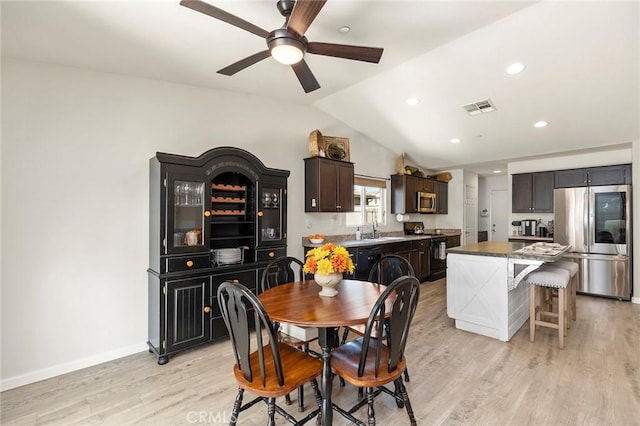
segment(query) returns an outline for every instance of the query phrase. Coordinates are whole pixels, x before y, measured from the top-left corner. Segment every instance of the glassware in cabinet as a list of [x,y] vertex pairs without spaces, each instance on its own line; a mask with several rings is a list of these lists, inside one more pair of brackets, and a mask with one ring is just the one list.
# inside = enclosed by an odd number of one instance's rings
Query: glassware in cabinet
[[167,195],[170,208],[169,213],[173,220],[168,222],[166,247],[169,253],[176,251],[188,251],[200,248],[206,243],[204,234],[205,228],[205,220],[207,213],[204,208],[205,186],[204,182],[182,177],[169,180]]
[[284,238],[283,215],[282,201],[285,189],[274,185],[265,184],[259,187],[259,195],[258,199],[260,204],[258,208],[259,240],[260,245],[273,245],[274,243],[281,244]]

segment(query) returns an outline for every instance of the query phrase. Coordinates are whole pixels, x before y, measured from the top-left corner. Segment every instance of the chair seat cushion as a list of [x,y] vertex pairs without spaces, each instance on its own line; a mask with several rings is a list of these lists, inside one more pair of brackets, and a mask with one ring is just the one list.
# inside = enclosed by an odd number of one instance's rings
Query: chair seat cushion
[[[406,366],[406,361],[404,355],[398,363],[396,370],[389,372],[387,368],[389,353],[388,347],[383,344],[379,339],[371,339],[367,357],[366,366],[362,377],[358,377],[358,365],[362,349],[363,339],[359,338],[340,346],[332,352],[331,366],[334,373],[344,378],[345,380],[358,387],[370,387],[381,386],[394,380],[402,374]],[[376,351],[377,346],[381,346],[381,355],[380,370],[377,377],[374,370]]]
[[566,288],[570,279],[570,273],[566,269],[550,266],[545,264],[527,275],[525,279],[529,284],[547,287],[558,288]]
[[245,378],[237,363],[234,367],[234,375],[239,386],[259,396],[268,397],[277,397],[284,396],[310,380],[319,376],[322,368],[322,361],[300,350],[294,348],[280,341],[279,348],[284,376],[284,386],[279,386],[277,382],[277,376],[275,372],[274,362],[270,345],[265,346],[264,352],[265,356],[264,364],[268,374],[267,382],[263,385],[260,375],[260,365],[258,356],[258,352],[251,353],[250,358],[253,374],[253,380],[249,381]]
[[574,262],[561,261],[553,262],[550,266],[557,267],[567,270],[570,274],[571,278],[572,277],[578,272],[579,268],[578,264]]

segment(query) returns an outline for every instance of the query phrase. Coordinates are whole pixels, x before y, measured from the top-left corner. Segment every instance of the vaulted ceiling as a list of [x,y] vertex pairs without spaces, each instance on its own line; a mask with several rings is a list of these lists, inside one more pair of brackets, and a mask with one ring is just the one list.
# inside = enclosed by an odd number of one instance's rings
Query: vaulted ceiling
[[[238,92],[315,106],[396,152],[406,152],[416,164],[433,169],[464,166],[485,174],[511,160],[579,150],[596,150],[629,144],[639,139],[640,95],[640,14],[638,2],[404,1],[328,1],[306,33],[308,40],[381,47],[385,50],[379,65],[309,54],[305,58],[322,88],[305,95],[291,69],[268,58],[230,77],[214,72],[267,47],[263,38],[179,5],[179,1],[1,1],[2,57],[11,57]],[[273,1],[207,1],[270,32],[284,23]],[[490,99],[496,110],[470,116],[462,105]],[[526,65],[523,73],[508,75],[504,69],[516,61]],[[404,103],[409,96],[420,100],[414,107]],[[549,126],[535,129],[533,123],[544,120]],[[338,30],[345,25],[351,29],[346,34]]]

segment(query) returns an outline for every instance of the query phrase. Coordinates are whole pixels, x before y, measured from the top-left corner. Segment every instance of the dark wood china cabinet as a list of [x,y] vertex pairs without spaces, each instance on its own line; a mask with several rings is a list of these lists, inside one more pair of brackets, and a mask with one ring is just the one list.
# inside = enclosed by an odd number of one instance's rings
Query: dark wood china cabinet
[[287,179],[290,171],[268,168],[254,155],[239,148],[221,147],[210,150],[195,158],[158,152],[150,161],[150,209],[148,289],[149,293],[149,350],[157,355],[159,364],[167,364],[170,354],[228,335],[217,303],[217,289],[223,281],[233,281],[241,283],[257,293],[262,270],[270,260],[286,254],[286,236]]

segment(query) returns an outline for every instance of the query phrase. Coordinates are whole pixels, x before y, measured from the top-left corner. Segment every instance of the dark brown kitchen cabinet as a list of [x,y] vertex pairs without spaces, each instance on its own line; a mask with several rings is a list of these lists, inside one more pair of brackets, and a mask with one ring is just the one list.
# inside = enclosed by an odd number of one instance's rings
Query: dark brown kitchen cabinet
[[391,214],[418,213],[417,194],[419,192],[436,193],[436,214],[448,214],[448,184],[431,179],[403,174],[396,174],[391,176]]
[[157,355],[159,364],[167,363],[171,354],[227,335],[227,331],[215,303],[217,287],[224,280],[238,282],[257,292],[258,274],[272,258],[286,254],[286,235],[287,180],[290,171],[269,168],[249,152],[233,147],[213,148],[196,158],[158,152],[150,161],[149,256],[148,281],[148,342],[149,350]]
[[391,175],[391,187],[392,191],[391,196],[391,210],[392,214],[407,213],[413,213],[417,212],[417,192],[419,191],[418,187],[420,183],[417,178],[409,175],[401,174]]
[[461,245],[461,236],[459,235],[448,235],[446,238],[446,247],[449,248],[453,247],[457,247]]
[[304,159],[305,163],[305,212],[354,212],[354,165],[353,163],[334,160],[322,157],[312,157]]
[[436,192],[436,181],[430,179],[418,177],[414,177],[417,181],[417,185],[416,186],[417,190],[421,192],[434,193]]
[[448,214],[448,183],[438,181],[434,181],[434,186],[436,197],[436,214]]
[[554,172],[539,172],[537,173],[516,174],[512,175],[512,213],[553,213],[553,207]]
[[563,170],[555,171],[555,188],[576,187],[587,186],[632,184],[631,167],[630,163],[623,165],[618,165],[588,168]]
[[411,242],[415,259],[410,259],[415,273],[417,278],[422,281],[422,280],[427,279],[430,271],[430,239],[419,239]]

